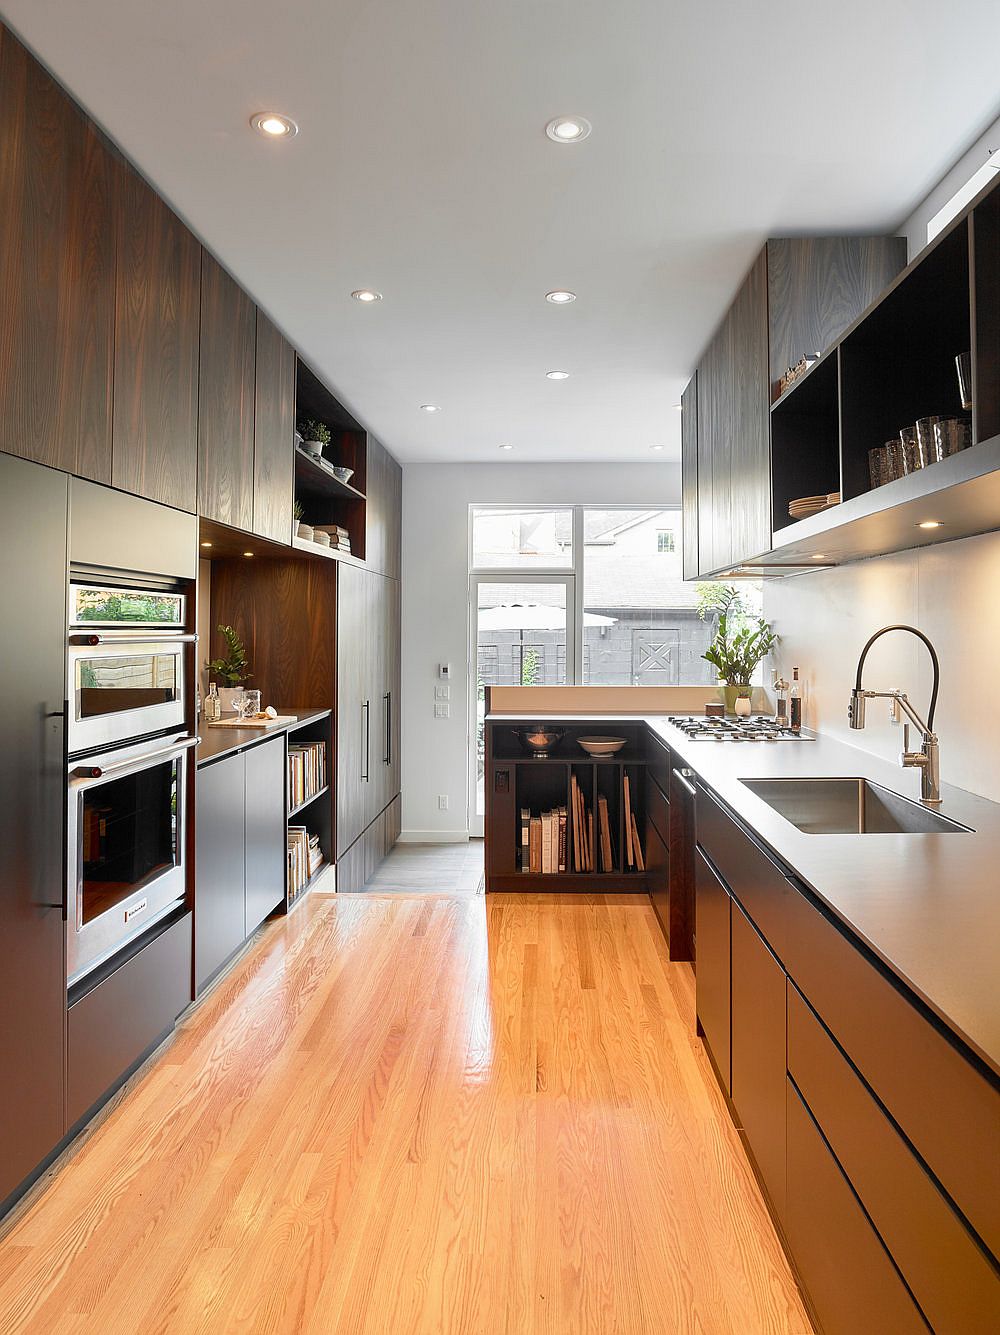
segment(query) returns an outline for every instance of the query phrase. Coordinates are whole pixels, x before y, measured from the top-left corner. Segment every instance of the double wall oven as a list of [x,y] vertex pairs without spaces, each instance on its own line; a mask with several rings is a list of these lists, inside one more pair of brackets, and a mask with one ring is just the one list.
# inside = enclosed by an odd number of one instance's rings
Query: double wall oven
[[67,661],[68,806],[67,811],[67,974],[71,987],[129,945],[138,936],[183,905],[186,892],[186,834],[189,756],[198,739],[188,731],[195,636],[190,630],[186,587],[162,578],[71,569]]

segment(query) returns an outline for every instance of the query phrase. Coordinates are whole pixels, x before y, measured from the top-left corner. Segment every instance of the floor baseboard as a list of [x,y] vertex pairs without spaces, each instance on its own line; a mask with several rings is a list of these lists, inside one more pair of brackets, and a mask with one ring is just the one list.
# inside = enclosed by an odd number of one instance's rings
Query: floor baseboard
[[402,830],[396,842],[403,843],[432,844],[459,843],[469,842],[469,831],[413,830]]

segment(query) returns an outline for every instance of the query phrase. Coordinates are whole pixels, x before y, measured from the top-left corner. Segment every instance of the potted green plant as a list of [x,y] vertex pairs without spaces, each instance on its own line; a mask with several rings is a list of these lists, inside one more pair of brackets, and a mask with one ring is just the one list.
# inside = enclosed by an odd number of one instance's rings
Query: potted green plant
[[715,632],[710,646],[702,656],[716,669],[727,713],[735,713],[737,698],[750,698],[752,676],[760,662],[773,648],[778,638],[764,618],[754,615],[745,605],[738,589],[730,585],[704,584],[698,588],[698,613],[703,620],[711,616],[717,617]]
[[235,698],[242,689],[243,683],[251,678],[245,647],[234,628],[230,626],[219,625],[218,630],[225,641],[227,652],[226,656],[214,659],[206,664],[207,670],[218,686],[218,694],[223,712],[235,712]]
[[314,536],[314,530],[305,520],[304,510],[300,500],[295,500],[293,508],[293,516],[295,523],[295,528],[296,536],[309,540],[312,540]]
[[325,446],[329,445],[331,441],[331,433],[329,427],[324,423],[311,419],[300,419],[297,428],[302,437],[302,448],[315,457],[320,457]]

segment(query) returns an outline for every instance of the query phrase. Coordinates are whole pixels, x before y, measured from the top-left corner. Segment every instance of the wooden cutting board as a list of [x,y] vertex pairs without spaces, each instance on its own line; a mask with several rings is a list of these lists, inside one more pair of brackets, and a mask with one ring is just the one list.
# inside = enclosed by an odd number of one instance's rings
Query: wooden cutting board
[[296,716],[278,716],[274,718],[257,718],[246,720],[231,718],[208,722],[207,727],[215,728],[266,729],[298,721]]

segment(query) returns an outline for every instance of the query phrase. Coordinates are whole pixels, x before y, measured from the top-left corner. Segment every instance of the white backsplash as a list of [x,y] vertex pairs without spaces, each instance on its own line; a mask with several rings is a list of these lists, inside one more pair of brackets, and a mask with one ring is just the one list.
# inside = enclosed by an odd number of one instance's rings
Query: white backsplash
[[[847,722],[847,707],[860,652],[869,636],[886,624],[905,623],[922,630],[934,644],[941,663],[941,683],[935,728],[940,740],[942,781],[1000,802],[1000,532],[765,583],[764,610],[781,639],[773,661],[789,681],[796,663],[804,684],[804,725],[895,762],[902,747],[902,728],[890,726],[888,702],[869,701],[865,731],[851,731]],[[905,690],[925,718],[933,676],[928,653],[915,637],[894,632],[876,643],[865,662],[864,683],[868,688]],[[899,791],[916,796],[919,790],[917,771],[900,771]]]

